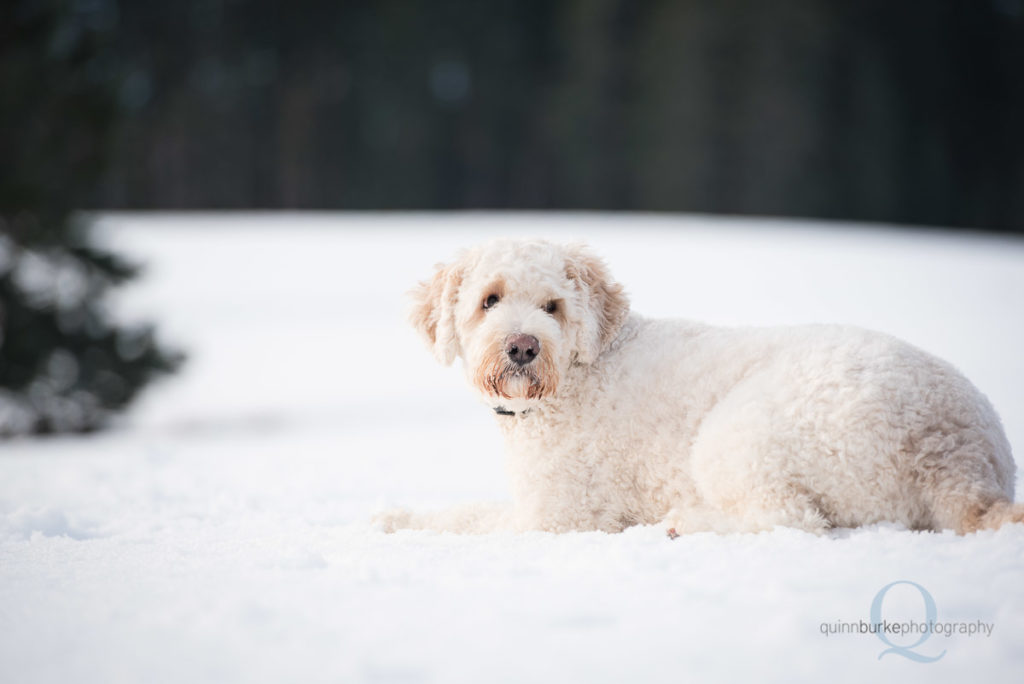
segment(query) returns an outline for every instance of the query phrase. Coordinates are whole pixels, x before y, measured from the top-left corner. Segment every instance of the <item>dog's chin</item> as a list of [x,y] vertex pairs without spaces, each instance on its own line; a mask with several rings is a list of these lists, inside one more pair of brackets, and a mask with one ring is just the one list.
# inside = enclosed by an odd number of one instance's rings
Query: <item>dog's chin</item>
[[518,407],[517,411],[529,406],[539,400],[549,396],[555,391],[558,383],[557,374],[553,372],[550,364],[541,359],[527,366],[520,366],[498,359],[489,364],[483,364],[473,378],[473,384],[489,404],[496,408],[503,407],[510,408],[513,404]]
[[541,380],[531,373],[518,372],[508,374],[496,383],[496,387],[492,387],[485,399],[486,403],[497,413],[501,415],[514,414],[525,414],[539,402],[546,394],[546,389]]
[[499,399],[530,401],[543,396],[543,389],[541,381],[534,374],[526,372],[515,372],[507,374],[503,379],[498,381],[496,390],[493,397]]

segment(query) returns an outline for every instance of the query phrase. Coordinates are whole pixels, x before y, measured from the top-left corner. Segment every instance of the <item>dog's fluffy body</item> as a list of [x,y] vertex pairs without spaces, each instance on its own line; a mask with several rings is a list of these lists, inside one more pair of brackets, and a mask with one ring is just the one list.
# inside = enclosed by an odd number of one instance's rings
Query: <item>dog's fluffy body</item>
[[[537,241],[496,241],[463,253],[415,291],[412,320],[443,364],[462,357],[469,382],[492,409],[506,440],[513,501],[510,507],[474,505],[439,513],[390,512],[379,517],[386,529],[421,528],[467,532],[498,530],[621,530],[633,524],[661,524],[673,534],[700,531],[760,531],[783,525],[816,532],[892,520],[913,529],[952,529],[962,533],[1024,520],[1024,507],[1013,503],[1015,463],[996,413],[986,398],[950,365],[890,336],[849,327],[720,328],[687,321],[646,319],[630,313],[627,298],[600,261],[582,247]],[[509,338],[525,334],[537,339],[537,357],[523,366],[509,360]]]

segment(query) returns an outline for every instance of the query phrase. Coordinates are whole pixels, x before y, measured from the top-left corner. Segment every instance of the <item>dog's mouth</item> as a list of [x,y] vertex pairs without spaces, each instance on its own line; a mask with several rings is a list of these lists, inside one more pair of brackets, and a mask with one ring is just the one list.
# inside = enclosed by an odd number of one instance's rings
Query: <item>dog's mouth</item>
[[525,399],[540,399],[551,394],[557,385],[557,376],[550,370],[550,364],[544,358],[540,358],[528,365],[518,365],[503,360],[484,367],[483,372],[477,374],[476,383],[485,393],[497,398],[508,399],[518,398]]
[[516,391],[518,385],[525,385],[529,388],[526,393],[528,398],[534,398],[529,396],[540,383],[535,374],[527,367],[510,364],[506,364],[497,372],[488,375],[487,382],[490,393],[501,398],[509,399],[515,396],[524,396],[521,391]]

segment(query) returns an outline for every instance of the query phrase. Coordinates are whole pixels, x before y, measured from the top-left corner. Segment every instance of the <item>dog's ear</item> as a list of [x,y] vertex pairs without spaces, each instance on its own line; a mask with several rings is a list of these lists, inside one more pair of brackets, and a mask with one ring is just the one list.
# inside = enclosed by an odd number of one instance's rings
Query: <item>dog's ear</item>
[[409,293],[414,301],[409,316],[409,320],[425,339],[438,361],[444,365],[450,365],[460,351],[455,322],[455,308],[463,277],[463,269],[459,263],[448,265],[438,264],[431,280],[422,282]]
[[605,263],[582,245],[569,245],[566,263],[566,276],[577,283],[589,315],[576,323],[579,332],[577,342],[577,360],[582,363],[592,363],[617,335],[629,312],[629,301],[621,285],[612,279]]

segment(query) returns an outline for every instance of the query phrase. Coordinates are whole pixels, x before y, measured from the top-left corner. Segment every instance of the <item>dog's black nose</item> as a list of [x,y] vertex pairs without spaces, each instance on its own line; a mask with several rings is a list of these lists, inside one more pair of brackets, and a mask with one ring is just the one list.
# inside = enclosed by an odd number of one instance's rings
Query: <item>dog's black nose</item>
[[505,341],[505,352],[511,361],[521,366],[526,365],[533,361],[540,352],[540,344],[535,336],[519,333],[508,336]]

